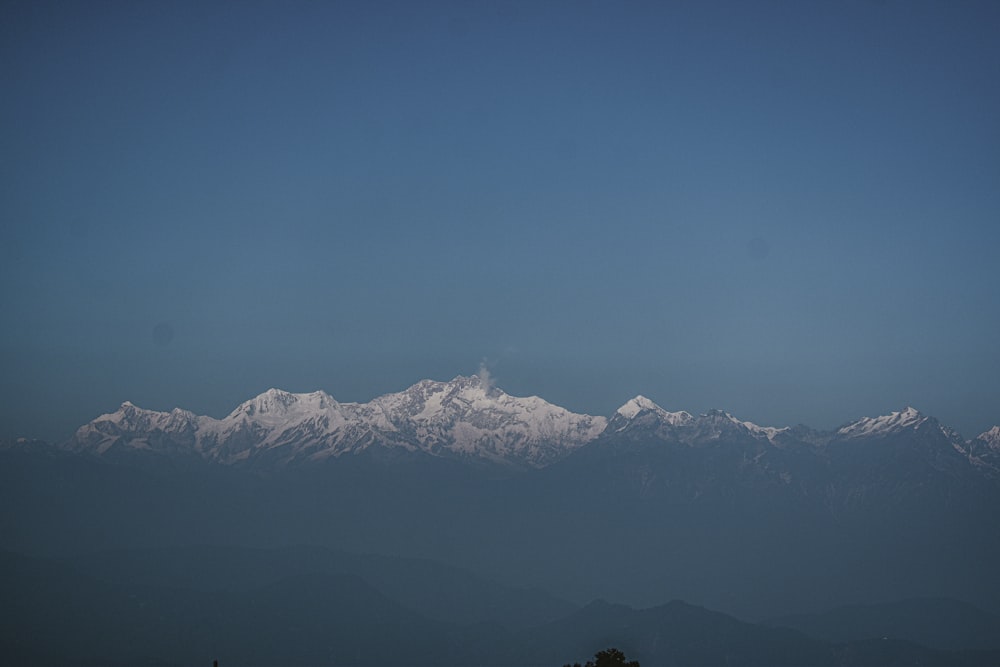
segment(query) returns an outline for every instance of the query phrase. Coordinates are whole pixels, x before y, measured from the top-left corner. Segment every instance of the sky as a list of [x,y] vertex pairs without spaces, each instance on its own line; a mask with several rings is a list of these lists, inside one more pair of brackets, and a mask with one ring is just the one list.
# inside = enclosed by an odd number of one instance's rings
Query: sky
[[270,386],[298,392],[323,389],[342,401],[365,401],[427,378],[445,380],[487,368],[500,387],[512,395],[536,395],[578,412],[607,415],[638,393],[673,411],[720,409],[761,424],[829,427],[911,405],[972,437],[1000,421],[1000,2],[55,2],[3,1],[0,16],[0,437],[68,438],[76,427],[128,400],[152,410],[179,407],[218,417]]

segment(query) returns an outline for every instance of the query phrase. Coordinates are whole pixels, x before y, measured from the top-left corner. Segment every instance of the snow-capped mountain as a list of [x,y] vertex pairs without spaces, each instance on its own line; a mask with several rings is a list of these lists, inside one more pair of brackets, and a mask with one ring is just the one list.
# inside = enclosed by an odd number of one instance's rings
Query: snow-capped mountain
[[902,444],[902,451],[912,453],[923,450],[925,456],[936,461],[935,465],[952,465],[953,454],[957,454],[968,463],[975,463],[969,442],[965,440],[954,430],[940,423],[937,419],[925,415],[910,406],[900,411],[873,418],[866,417],[841,427],[834,433],[833,441],[845,443],[857,440]]
[[760,439],[771,441],[788,428],[763,427],[751,422],[740,420],[721,410],[712,410],[696,417],[685,411],[669,412],[644,396],[639,395],[627,402],[617,410],[609,422],[608,432],[627,433],[635,431],[654,432],[662,439],[673,439],[693,445],[724,439]]
[[697,416],[684,412],[669,412],[643,396],[638,396],[622,406],[609,420],[607,429],[596,442],[595,456],[634,455],[638,452],[662,452],[675,447],[720,449],[714,454],[706,452],[703,458],[712,459],[718,472],[719,456],[730,457],[733,466],[742,466],[751,477],[759,473],[775,475],[786,483],[811,476],[814,485],[818,471],[855,467],[858,461],[865,461],[869,473],[878,474],[878,470],[929,469],[956,474],[973,469],[975,476],[1000,477],[1000,428],[993,429],[972,441],[966,441],[958,433],[911,407],[880,416],[862,418],[831,432],[817,431],[804,426],[788,427],[769,427],[742,420],[723,410],[712,410]]
[[691,414],[684,411],[676,412],[669,412],[644,396],[638,395],[618,408],[615,415],[623,418],[627,421],[632,421],[640,414],[646,412],[652,413],[656,419],[674,426],[678,426],[689,422],[694,418]]
[[966,450],[971,462],[987,471],[991,476],[1000,476],[1000,426],[993,426],[992,428],[968,442]]
[[1000,451],[1000,426],[993,426],[992,428],[978,436],[975,440],[980,442],[988,449],[995,451]]
[[523,462],[533,466],[545,465],[596,438],[606,427],[606,418],[573,413],[536,397],[513,397],[496,388],[491,388],[477,376],[456,378],[450,382],[421,381],[404,392],[382,396],[372,403],[403,441],[416,443],[428,453],[503,461]]
[[159,412],[142,409],[126,400],[115,413],[102,415],[80,428],[66,446],[71,451],[101,455],[111,455],[121,451],[131,450],[167,453],[179,453],[192,451],[196,449],[199,424],[208,418],[197,416],[187,410],[175,409],[170,412]]
[[892,412],[888,415],[880,416],[872,418],[866,417],[846,425],[837,430],[837,435],[854,438],[863,437],[879,437],[898,432],[905,429],[918,428],[927,422],[928,418],[912,407],[906,407],[902,411]]
[[685,434],[685,439],[692,443],[730,438],[743,438],[747,437],[757,440],[766,440],[772,442],[780,434],[788,430],[786,426],[782,428],[760,426],[752,422],[739,420],[727,412],[716,409],[708,412],[690,423],[691,428],[689,432]]
[[244,403],[220,420],[176,409],[171,412],[143,410],[126,401],[116,412],[101,416],[78,430],[68,446],[71,450],[101,455],[145,451],[167,454],[182,453],[221,463],[265,460],[280,464],[324,459],[377,447],[453,458],[478,459],[536,467],[543,466],[596,438],[605,429],[606,418],[576,414],[536,397],[514,397],[490,387],[475,377],[458,377],[449,382],[422,381],[402,392],[385,395],[366,403],[340,403],[324,392],[294,394],[273,388]]

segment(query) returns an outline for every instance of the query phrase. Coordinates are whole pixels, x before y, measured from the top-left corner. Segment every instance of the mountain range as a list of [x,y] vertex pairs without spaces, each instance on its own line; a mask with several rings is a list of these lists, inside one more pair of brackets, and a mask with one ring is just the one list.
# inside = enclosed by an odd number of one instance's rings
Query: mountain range
[[259,468],[310,464],[342,456],[373,452],[386,458],[421,455],[539,469],[564,459],[588,445],[644,438],[696,447],[721,440],[740,442],[751,448],[800,449],[824,456],[857,440],[886,439],[908,433],[936,443],[944,457],[952,456],[948,449],[988,476],[1000,473],[1000,425],[970,440],[910,407],[884,416],[860,419],[829,433],[802,427],[764,427],[717,410],[697,416],[684,412],[669,412],[643,396],[634,397],[609,417],[577,414],[537,397],[513,397],[492,386],[487,377],[459,377],[447,382],[424,380],[401,392],[384,395],[366,403],[341,403],[322,391],[300,394],[271,389],[245,402],[221,420],[180,409],[164,412],[141,409],[129,402],[79,428],[63,449],[112,459],[148,455],[198,459],[214,463]]

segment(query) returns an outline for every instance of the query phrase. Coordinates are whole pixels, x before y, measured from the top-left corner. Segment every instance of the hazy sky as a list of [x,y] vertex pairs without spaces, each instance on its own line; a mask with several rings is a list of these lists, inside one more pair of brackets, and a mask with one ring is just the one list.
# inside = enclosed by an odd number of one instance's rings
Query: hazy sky
[[484,359],[503,390],[516,395],[536,394],[576,411],[605,415],[639,392],[671,410],[720,408],[763,424],[803,423],[822,428],[912,405],[973,437],[1000,418],[1000,2],[216,2],[28,2],[0,4],[0,435],[64,439],[78,425],[126,400],[154,409],[184,408],[218,416],[271,385],[297,392],[324,389],[343,401],[366,400],[420,380],[475,373]]

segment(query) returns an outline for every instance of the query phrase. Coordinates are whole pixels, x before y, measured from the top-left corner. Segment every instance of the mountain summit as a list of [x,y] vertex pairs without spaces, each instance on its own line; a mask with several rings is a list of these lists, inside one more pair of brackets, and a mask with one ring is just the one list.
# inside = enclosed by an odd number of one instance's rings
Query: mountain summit
[[918,428],[929,419],[913,407],[909,406],[900,411],[873,418],[866,417],[841,427],[837,432],[841,436],[853,437],[870,436],[882,436],[908,429]]

